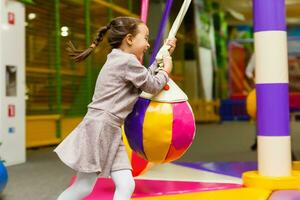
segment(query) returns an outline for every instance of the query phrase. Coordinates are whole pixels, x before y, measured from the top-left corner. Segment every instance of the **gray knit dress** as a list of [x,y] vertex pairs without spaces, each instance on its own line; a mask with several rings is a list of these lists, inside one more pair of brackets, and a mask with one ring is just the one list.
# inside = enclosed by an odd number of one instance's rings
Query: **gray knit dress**
[[133,107],[142,91],[154,94],[160,92],[168,80],[168,75],[165,71],[161,70],[154,74],[156,67],[155,63],[147,69],[139,62],[135,55],[124,52],[119,49],[114,49],[108,54],[106,62],[100,72],[96,84],[92,101],[88,106],[88,110],[84,118],[79,124],[57,147],[54,151],[58,154],[59,158],[68,166],[77,171],[86,173],[97,172],[99,176],[106,177],[110,176],[110,172],[125,169],[131,169],[131,165],[128,158],[122,139],[121,132],[121,128],[127,115],[132,111]]

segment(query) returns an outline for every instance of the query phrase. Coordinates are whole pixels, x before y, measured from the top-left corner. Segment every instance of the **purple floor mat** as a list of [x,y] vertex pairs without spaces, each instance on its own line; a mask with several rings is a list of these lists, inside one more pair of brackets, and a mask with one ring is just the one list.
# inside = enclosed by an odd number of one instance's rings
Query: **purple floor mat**
[[194,163],[188,162],[173,162],[173,163],[178,165],[201,170],[218,173],[220,174],[241,178],[243,173],[247,171],[250,171],[257,170],[257,162],[250,161],[248,162],[198,162]]

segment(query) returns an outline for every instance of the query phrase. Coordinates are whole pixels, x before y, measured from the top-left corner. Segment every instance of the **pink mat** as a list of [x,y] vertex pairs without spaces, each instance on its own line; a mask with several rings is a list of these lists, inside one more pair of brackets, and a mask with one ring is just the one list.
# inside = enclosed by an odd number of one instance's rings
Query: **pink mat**
[[[136,185],[134,195],[133,193],[133,198],[140,198],[145,197],[166,195],[198,192],[217,190],[232,189],[236,188],[240,188],[243,186],[236,184],[228,184],[212,183],[194,182],[172,181],[143,180],[135,180]],[[97,182],[91,194],[83,200],[112,200],[115,186],[111,179],[107,179],[101,178]],[[73,181],[75,177],[71,180]]]

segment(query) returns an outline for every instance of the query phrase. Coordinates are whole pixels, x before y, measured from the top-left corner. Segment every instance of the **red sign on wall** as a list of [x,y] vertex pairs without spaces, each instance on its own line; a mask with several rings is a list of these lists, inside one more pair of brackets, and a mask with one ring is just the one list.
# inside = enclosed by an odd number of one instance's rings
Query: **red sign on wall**
[[8,12],[8,24],[14,25],[15,23],[15,14],[12,12]]
[[8,117],[15,117],[15,105],[8,105]]

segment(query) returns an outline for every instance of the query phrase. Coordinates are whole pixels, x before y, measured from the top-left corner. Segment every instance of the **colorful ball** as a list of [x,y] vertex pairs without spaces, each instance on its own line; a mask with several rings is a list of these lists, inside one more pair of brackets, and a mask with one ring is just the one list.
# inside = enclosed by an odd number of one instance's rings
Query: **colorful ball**
[[2,192],[7,184],[8,178],[8,174],[6,168],[3,163],[4,162],[0,161],[0,192]]
[[192,143],[195,135],[195,120],[190,106],[187,101],[170,103],[153,101],[140,97],[134,107],[133,112],[125,119],[125,131],[130,147],[142,157],[147,160],[154,163],[161,163],[170,162],[179,158],[184,154]]
[[149,161],[146,160],[139,156],[136,152],[132,151],[132,150],[129,145],[128,141],[124,132],[125,131],[122,131],[122,135],[124,144],[125,145],[128,156],[131,163],[132,169],[132,173],[134,177],[138,176],[146,172],[152,165]]
[[246,104],[247,112],[249,115],[250,116],[254,119],[256,119],[256,91],[254,88],[248,95],[246,100]]

